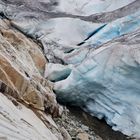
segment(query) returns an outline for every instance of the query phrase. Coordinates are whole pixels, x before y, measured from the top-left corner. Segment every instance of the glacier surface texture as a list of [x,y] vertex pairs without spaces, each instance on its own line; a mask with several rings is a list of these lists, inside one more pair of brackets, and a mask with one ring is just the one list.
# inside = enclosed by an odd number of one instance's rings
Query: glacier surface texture
[[45,77],[54,83],[54,90],[59,100],[64,103],[78,106],[90,114],[106,121],[112,128],[132,137],[140,138],[140,58],[140,0],[63,0],[33,0],[35,1],[28,0],[18,1],[20,0],[6,1],[0,0],[0,8],[1,18],[7,18],[11,20],[11,25],[27,35],[37,40],[42,44],[44,52],[49,62],[46,66],[46,70],[44,74]]

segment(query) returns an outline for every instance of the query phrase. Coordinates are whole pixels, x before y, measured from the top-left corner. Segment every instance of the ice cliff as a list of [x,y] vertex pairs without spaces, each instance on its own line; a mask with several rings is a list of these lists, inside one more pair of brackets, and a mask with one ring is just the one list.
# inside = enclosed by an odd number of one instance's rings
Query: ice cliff
[[[36,0],[34,1],[30,0],[18,1],[20,0],[8,1],[0,0],[0,6],[1,18],[5,18],[11,21],[10,22],[11,26],[19,30],[25,34],[40,42],[43,46],[44,52],[49,62],[45,67],[46,67],[44,74],[45,78],[53,82],[53,89],[57,96],[58,100],[64,103],[78,106],[80,107],[92,115],[97,117],[100,119],[104,118],[109,125],[115,130],[118,130],[129,136],[140,138],[140,85],[139,87],[140,79],[140,0],[83,0]],[[37,71],[27,70],[28,73],[37,73]],[[23,67],[28,68],[28,65]]]

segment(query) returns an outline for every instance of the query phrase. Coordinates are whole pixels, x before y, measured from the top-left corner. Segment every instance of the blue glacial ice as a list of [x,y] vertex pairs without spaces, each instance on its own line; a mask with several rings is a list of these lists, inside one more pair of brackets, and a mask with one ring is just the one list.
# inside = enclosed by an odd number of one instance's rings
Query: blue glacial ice
[[110,23],[109,23],[100,30],[86,41],[84,45],[85,46],[90,45],[94,47],[96,47],[102,45],[102,44],[107,42],[117,37],[128,33],[138,29],[140,26],[140,12],[138,11],[137,13],[124,17],[120,19],[118,19]]
[[[64,65],[65,68],[57,68],[56,65],[58,64],[52,64],[48,65],[46,71],[49,71],[50,77],[52,76],[55,81],[55,76],[61,72],[64,74],[64,69],[71,69],[69,75],[68,74],[64,80],[63,78],[59,81],[54,82],[54,89],[57,95],[57,98],[62,102],[67,103],[78,106],[88,112],[92,115],[97,117],[100,119],[104,118],[109,125],[111,125],[114,130],[118,130],[130,136],[140,137],[140,101],[139,103],[140,95],[140,85],[139,87],[140,79],[140,39],[140,11],[134,14],[117,20],[111,23],[109,23],[100,30],[90,38],[82,45],[77,49],[70,53],[62,55],[62,51],[60,54],[58,52],[59,57],[68,65]],[[101,46],[95,50],[94,46]],[[60,63],[60,67],[62,67]],[[68,66],[71,65],[71,67]]]
[[[62,102],[67,103],[78,106],[88,112],[92,115],[97,117],[100,119],[104,118],[109,125],[111,125],[114,130],[118,130],[130,136],[140,137],[140,101],[139,103],[140,95],[140,85],[139,87],[140,79],[140,53],[139,44],[127,44],[127,42],[121,42],[117,42],[109,43],[103,46],[96,50],[92,49],[87,54],[84,60],[79,64],[75,65],[71,68],[71,72],[69,76],[65,79],[60,81],[55,82],[54,87],[58,99]],[[132,42],[134,39],[135,34],[127,38],[129,38]],[[56,64],[52,64],[54,68],[51,73],[56,70],[55,67]],[[136,38],[138,42],[138,39],[140,42],[140,38]],[[69,66],[65,66],[66,68]]]

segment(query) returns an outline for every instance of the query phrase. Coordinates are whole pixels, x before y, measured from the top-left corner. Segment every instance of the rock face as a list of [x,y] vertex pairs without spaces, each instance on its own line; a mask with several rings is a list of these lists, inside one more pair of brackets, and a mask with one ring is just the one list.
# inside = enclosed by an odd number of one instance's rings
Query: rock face
[[44,140],[48,139],[51,140],[57,140],[57,138],[45,125],[35,114],[35,113],[21,104],[17,104],[16,106],[7,98],[1,93],[0,94],[0,109],[1,107],[0,114],[0,139],[9,140],[26,140],[24,139],[37,140],[39,139]]
[[45,58],[42,53],[40,48],[36,44],[31,41],[28,40],[25,36],[20,33],[12,30],[8,28],[6,29],[1,29],[0,42],[1,40],[0,48],[1,52],[0,53],[0,60],[1,82],[5,85],[5,89],[2,90],[4,90],[9,87],[12,91],[13,89],[14,96],[21,100],[22,100],[28,104],[29,104],[36,108],[43,110],[44,110],[45,105],[47,109],[47,102],[51,102],[55,106],[51,108],[54,108],[58,106],[56,102],[54,94],[52,94],[50,88],[48,88],[49,86],[49,82],[43,78],[41,74],[42,74],[45,67],[46,62],[47,63]]
[[[43,46],[44,52],[50,64],[46,64],[44,57],[40,53],[39,48],[29,44],[25,41],[27,49],[24,51],[22,39],[15,43],[16,36],[13,31],[7,30],[3,26],[1,32],[1,43],[5,38],[5,40],[1,48],[1,61],[2,59],[0,70],[4,73],[1,77],[3,83],[10,89],[14,90],[14,96],[16,96],[20,99],[38,109],[49,108],[54,112],[58,108],[53,94],[51,94],[48,88],[48,83],[41,75],[43,72],[43,67],[47,67],[44,76],[49,80],[55,83],[53,88],[58,98],[61,102],[68,103],[72,105],[76,105],[100,119],[104,118],[109,125],[111,125],[114,130],[118,130],[128,135],[140,138],[140,106],[139,102],[140,94],[140,90],[139,86],[140,80],[140,73],[139,75],[140,66],[140,0],[103,0],[89,0],[74,0],[61,0],[60,1],[54,0],[47,1],[37,0],[34,1],[30,0],[18,1],[20,0],[8,1],[0,1],[0,6],[1,18],[9,19],[11,26],[19,30],[25,34],[39,41]],[[16,60],[11,54],[21,59],[26,62],[20,67],[22,61],[11,61],[12,59]],[[18,78],[20,82],[17,83],[15,79],[11,76]],[[9,52],[5,50],[8,45]],[[22,44],[20,47],[16,44]],[[3,47],[6,42],[6,47]],[[10,66],[11,70],[8,71]]]
[[[61,135],[58,131],[57,127],[49,115],[45,115],[42,111],[45,111],[55,116],[59,115],[59,106],[56,101],[55,96],[51,89],[51,84],[47,80],[43,78],[44,69],[47,62],[41,50],[41,47],[37,45],[32,41],[19,32],[10,27],[8,20],[4,20],[0,19],[0,138],[11,140],[21,140],[25,139],[36,140],[40,139],[43,140],[54,140],[63,139]],[[47,128],[47,124],[51,128],[55,130],[54,134]]]

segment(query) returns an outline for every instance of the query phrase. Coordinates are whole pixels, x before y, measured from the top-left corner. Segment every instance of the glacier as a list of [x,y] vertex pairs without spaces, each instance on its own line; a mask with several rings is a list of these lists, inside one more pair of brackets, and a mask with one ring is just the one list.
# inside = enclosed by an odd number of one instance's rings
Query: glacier
[[103,46],[96,50],[92,49],[87,54],[84,60],[78,65],[78,64],[73,67],[71,72],[69,76],[65,79],[57,82],[55,82],[54,89],[57,94],[59,100],[65,103],[70,103],[68,104],[79,106],[92,115],[96,116],[100,119],[104,118],[108,124],[112,126],[114,130],[118,130],[123,132],[123,133],[128,135],[140,137],[139,129],[140,123],[139,124],[140,115],[139,117],[140,111],[139,97],[140,89],[139,87],[140,77],[139,73],[140,69],[140,53],[139,44],[131,44],[131,41],[140,41],[135,33],[127,38],[122,44],[121,40],[125,38],[120,38],[116,41],[107,44]]
[[[11,25],[17,29],[41,43],[45,54],[49,62],[46,66],[44,77],[53,82],[53,89],[55,92],[59,101],[70,105],[78,106],[93,116],[95,116],[100,119],[105,119],[108,124],[115,130],[120,131],[125,134],[132,137],[140,138],[140,101],[139,103],[140,95],[140,72],[140,4],[139,0],[91,0],[59,0],[35,0],[34,4],[28,5],[33,2],[25,0],[17,7],[16,3],[19,0],[14,0],[14,2],[6,2],[1,1],[0,10],[6,17],[11,20]],[[50,7],[48,9],[43,6],[45,5]]]
[[60,5],[56,6],[55,11],[67,12],[68,13],[79,15],[90,15],[103,12],[107,12],[115,10],[125,6],[129,4],[135,0],[116,0],[118,1],[114,0],[81,0],[83,1],[79,0],[60,0],[59,4]]

